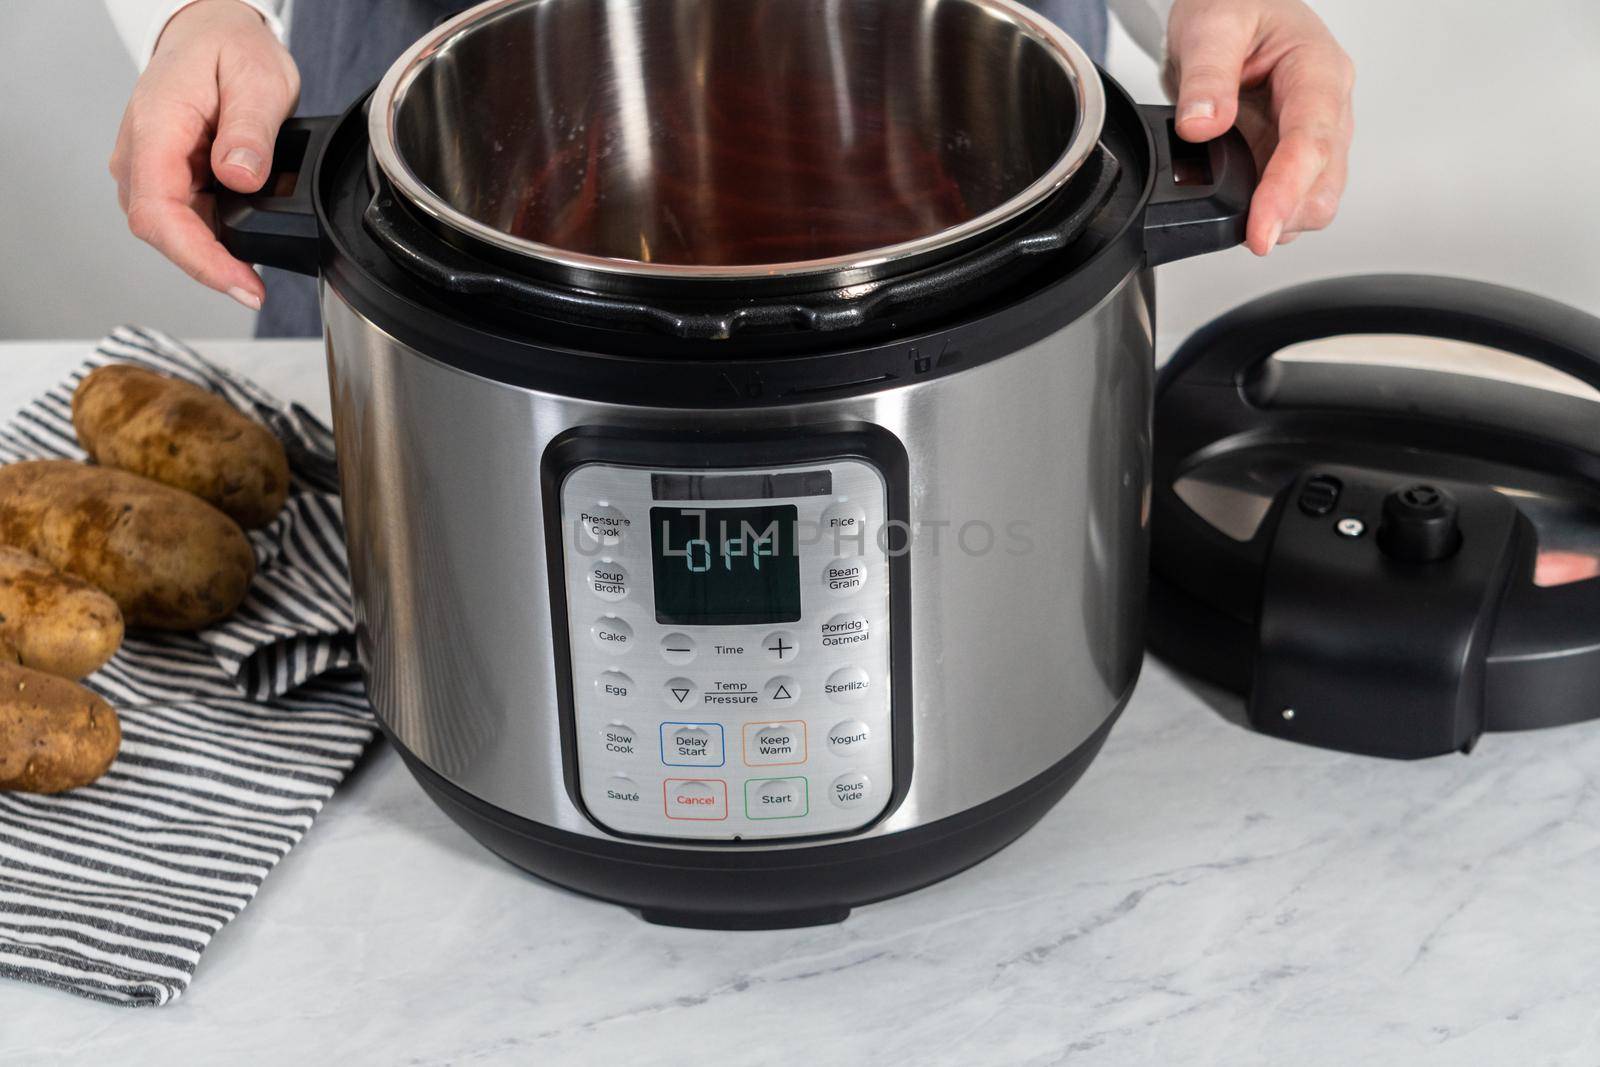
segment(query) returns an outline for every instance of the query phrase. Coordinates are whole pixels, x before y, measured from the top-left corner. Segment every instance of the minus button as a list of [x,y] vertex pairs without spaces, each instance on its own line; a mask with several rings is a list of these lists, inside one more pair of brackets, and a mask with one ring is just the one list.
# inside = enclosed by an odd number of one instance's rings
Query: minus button
[[687,664],[695,658],[697,650],[696,642],[689,635],[679,632],[667,634],[662,640],[660,648],[663,659],[669,664],[678,665]]

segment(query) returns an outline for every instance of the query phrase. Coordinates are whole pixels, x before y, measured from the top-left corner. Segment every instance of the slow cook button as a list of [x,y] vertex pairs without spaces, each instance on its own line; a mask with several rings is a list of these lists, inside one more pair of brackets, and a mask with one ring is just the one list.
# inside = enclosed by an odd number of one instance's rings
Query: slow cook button
[[746,764],[753,766],[803,763],[807,758],[806,729],[804,721],[745,724],[744,729],[744,759]]
[[846,755],[861,750],[871,737],[868,725],[858,720],[844,720],[834,725],[828,732],[827,740],[829,749],[835,754]]
[[859,559],[840,558],[827,565],[823,573],[823,583],[830,592],[839,596],[852,595],[861,589],[866,581],[867,573],[865,562]]
[[828,677],[824,687],[825,692],[832,701],[839,703],[857,703],[867,696],[870,685],[869,677],[865,671],[857,667],[845,667],[836,671]]
[[637,753],[636,734],[632,727],[622,722],[611,722],[602,729],[602,737],[605,750],[613,755],[624,757],[632,757]]
[[609,702],[620,704],[628,703],[634,694],[634,683],[628,675],[615,671],[608,671],[598,676],[595,681],[595,687],[598,694]]
[[821,645],[825,648],[849,647],[862,644],[868,641],[870,636],[869,621],[865,615],[850,613],[836,614],[820,626]]
[[589,578],[592,590],[600,599],[610,602],[620,601],[626,597],[628,592],[628,575],[626,569],[614,561],[608,559],[595,562],[591,568]]
[[663,763],[672,766],[721,766],[724,762],[723,726],[713,723],[668,723],[661,724],[661,750]]
[[581,511],[578,517],[579,528],[590,543],[596,543],[602,546],[611,547],[620,543],[631,521],[616,508],[605,504],[596,504]]
[[865,774],[847,773],[835,778],[829,790],[831,803],[841,808],[849,809],[864,805],[871,793],[871,781]]
[[632,807],[641,804],[641,793],[635,782],[624,776],[615,776],[608,779],[605,784],[605,797],[608,802],[619,807]]
[[727,819],[727,789],[725,781],[710,779],[667,779],[664,783],[664,796],[665,814],[670,819],[706,821],[718,821]]
[[617,654],[625,652],[631,645],[633,638],[633,629],[626,621],[615,616],[607,615],[596,620],[591,624],[590,633],[597,646]]
[[791,818],[802,817],[808,813],[807,783],[804,777],[753,780],[746,783],[746,816],[753,820]]

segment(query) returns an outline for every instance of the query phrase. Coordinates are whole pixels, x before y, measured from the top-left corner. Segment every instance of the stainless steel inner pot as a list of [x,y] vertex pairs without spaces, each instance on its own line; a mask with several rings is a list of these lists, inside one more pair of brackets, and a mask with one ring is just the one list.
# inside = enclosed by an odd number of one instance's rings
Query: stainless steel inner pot
[[1099,75],[1084,52],[1054,25],[1010,0],[491,0],[438,27],[398,60],[373,94],[368,130],[376,162],[401,195],[438,223],[500,250],[583,272],[642,277],[737,279],[848,272],[926,256],[962,244],[1028,211],[1064,184],[1094,148],[1105,114]]

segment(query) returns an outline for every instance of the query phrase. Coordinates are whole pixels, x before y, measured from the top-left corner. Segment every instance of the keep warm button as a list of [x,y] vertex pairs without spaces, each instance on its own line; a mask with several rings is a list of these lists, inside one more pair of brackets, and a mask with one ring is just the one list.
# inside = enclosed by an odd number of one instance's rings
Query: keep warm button
[[709,779],[667,779],[664,783],[664,805],[667,818],[681,820],[718,821],[727,819],[727,787],[725,781]]

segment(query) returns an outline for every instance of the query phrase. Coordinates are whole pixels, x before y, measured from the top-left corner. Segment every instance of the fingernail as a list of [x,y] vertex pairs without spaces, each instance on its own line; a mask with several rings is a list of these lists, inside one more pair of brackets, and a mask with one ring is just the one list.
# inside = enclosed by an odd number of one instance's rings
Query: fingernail
[[259,175],[262,167],[261,157],[251,149],[244,147],[237,147],[226,154],[223,162],[227,165],[238,166],[244,168],[253,176]]
[[1269,233],[1267,247],[1269,250],[1277,245],[1283,230],[1283,222],[1275,223]]
[[261,307],[261,299],[255,294],[241,287],[233,287],[228,290],[228,295],[242,305],[253,311],[259,311]]
[[1190,101],[1182,106],[1178,114],[1177,121],[1182,122],[1198,119],[1208,119],[1214,117],[1216,113],[1216,106],[1213,100],[1207,99],[1200,99]]

